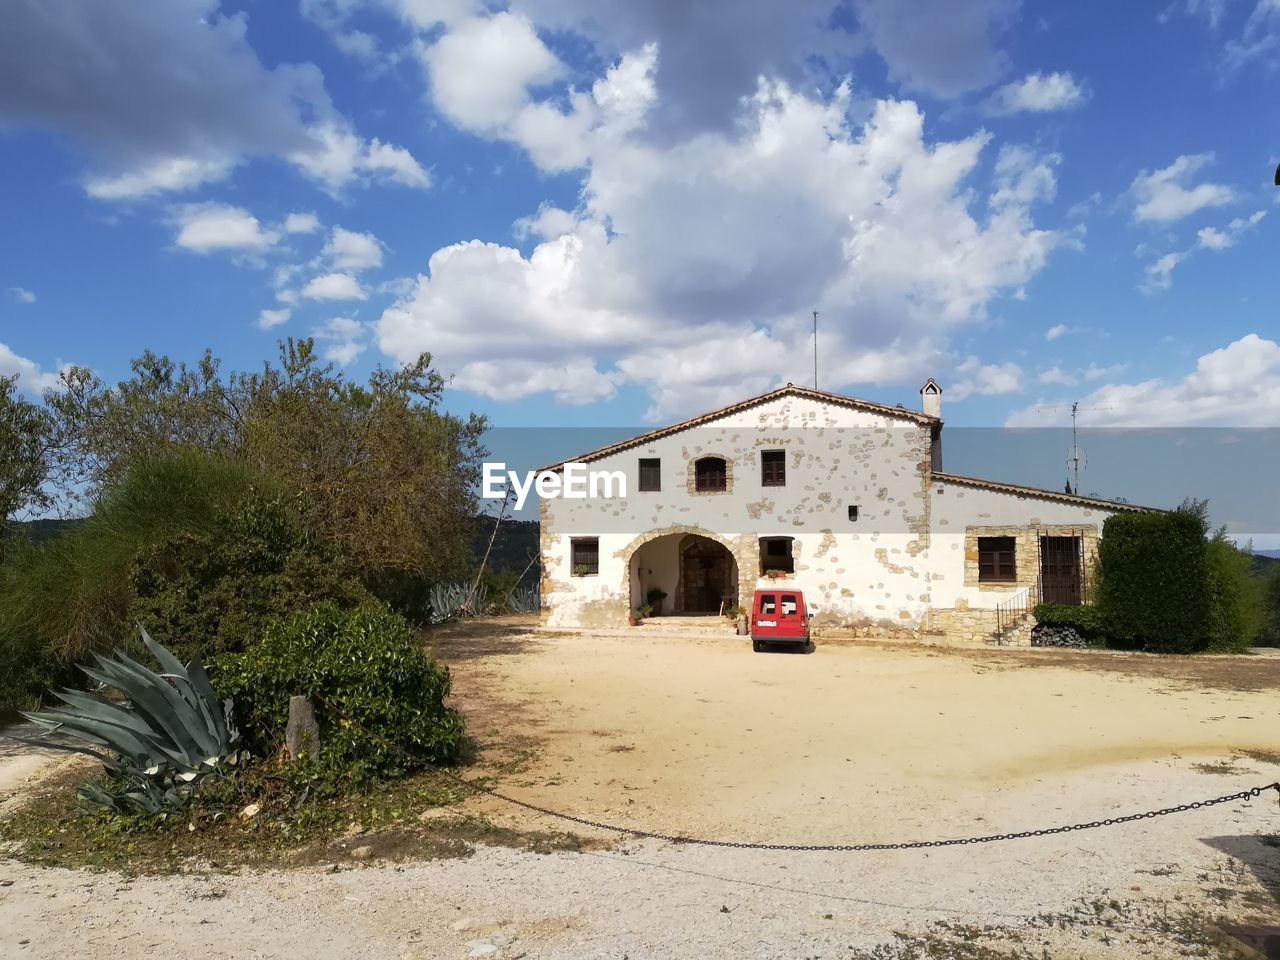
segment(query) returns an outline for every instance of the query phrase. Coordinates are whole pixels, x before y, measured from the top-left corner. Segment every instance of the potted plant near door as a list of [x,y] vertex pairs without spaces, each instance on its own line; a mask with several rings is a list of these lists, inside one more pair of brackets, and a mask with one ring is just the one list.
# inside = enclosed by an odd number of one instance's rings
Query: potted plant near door
[[661,615],[662,607],[662,603],[668,595],[665,591],[656,586],[649,589],[646,595],[647,605],[651,610],[652,615],[656,616]]
[[649,616],[651,612],[651,608],[649,604],[644,604],[635,608],[629,616],[629,626],[638,626],[643,619]]

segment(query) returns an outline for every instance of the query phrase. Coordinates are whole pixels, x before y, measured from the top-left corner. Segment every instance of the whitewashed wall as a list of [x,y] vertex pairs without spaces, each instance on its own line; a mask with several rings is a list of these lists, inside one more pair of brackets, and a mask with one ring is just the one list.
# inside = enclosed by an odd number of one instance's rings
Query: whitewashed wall
[[[542,501],[543,599],[549,626],[603,626],[624,623],[629,609],[642,601],[644,582],[632,582],[628,559],[643,538],[664,532],[701,532],[725,543],[737,557],[740,569],[740,595],[755,586],[758,569],[758,537],[794,536],[796,574],[788,581],[804,591],[819,623],[881,631],[915,627],[927,606],[926,515],[930,430],[926,424],[790,395],[716,421],[713,426],[692,428],[590,463],[591,470],[621,470],[628,478],[628,498],[605,500],[546,500]],[[689,463],[704,455],[722,456],[732,464],[732,486],[725,494],[698,494],[689,492]],[[570,536],[598,536],[601,564],[597,577],[571,575]],[[787,452],[786,487],[762,486],[759,450],[780,448]],[[638,463],[649,456],[662,460],[662,492],[638,492]],[[848,521],[848,505],[859,506],[859,520]]]

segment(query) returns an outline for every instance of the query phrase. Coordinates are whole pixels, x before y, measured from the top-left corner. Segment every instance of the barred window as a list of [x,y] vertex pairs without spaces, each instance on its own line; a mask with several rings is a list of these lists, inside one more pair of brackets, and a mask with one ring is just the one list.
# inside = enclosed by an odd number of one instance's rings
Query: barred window
[[571,538],[571,571],[573,576],[593,576],[599,574],[599,546],[597,537]]

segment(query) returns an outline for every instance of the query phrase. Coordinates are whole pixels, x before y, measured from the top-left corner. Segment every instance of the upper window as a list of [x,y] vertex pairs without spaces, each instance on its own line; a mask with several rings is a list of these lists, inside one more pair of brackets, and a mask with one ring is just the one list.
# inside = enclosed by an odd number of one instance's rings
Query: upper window
[[573,576],[593,576],[599,574],[599,546],[597,537],[583,537],[579,538],[571,538],[571,572]]
[[640,458],[639,463],[639,492],[656,492],[661,490],[661,463],[660,458]]
[[979,582],[1006,583],[1016,582],[1016,546],[1014,537],[1004,536],[1000,537],[978,537],[978,560]]
[[721,492],[727,490],[727,468],[726,461],[719,457],[705,457],[698,460],[695,465],[695,489],[699,492]]
[[785,452],[781,450],[766,450],[761,452],[762,486],[785,486],[785,477],[786,471]]

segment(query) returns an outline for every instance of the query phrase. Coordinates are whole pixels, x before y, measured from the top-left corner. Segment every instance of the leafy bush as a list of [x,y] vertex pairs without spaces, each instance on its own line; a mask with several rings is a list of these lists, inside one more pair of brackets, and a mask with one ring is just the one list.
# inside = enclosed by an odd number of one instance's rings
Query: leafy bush
[[131,570],[140,552],[158,542],[211,532],[224,514],[253,491],[270,485],[250,469],[231,460],[191,450],[179,450],[166,456],[143,461],[99,500],[93,514],[64,535],[37,546],[15,543],[0,570],[0,708],[32,706],[44,689],[75,676],[73,664],[110,647],[130,630]]
[[266,756],[279,750],[284,738],[290,695],[304,695],[314,703],[321,729],[320,767],[358,782],[396,776],[430,763],[449,763],[457,758],[462,736],[462,718],[442,703],[451,689],[448,670],[425,655],[407,621],[386,609],[369,606],[347,610],[327,602],[268,628],[260,643],[240,655],[222,658],[214,677],[219,687],[234,699],[245,734],[255,752]]
[[1210,596],[1207,649],[1214,652],[1242,652],[1250,647],[1262,626],[1263,614],[1262,584],[1252,573],[1253,560],[1251,555],[1240,550],[1222,534],[1207,543],[1208,591]]
[[179,811],[189,802],[197,782],[206,775],[236,766],[240,759],[239,734],[231,717],[231,700],[218,701],[203,667],[197,660],[184,665],[142,630],[142,642],[157,660],[162,672],[158,674],[119,649],[112,658],[96,656],[96,667],[80,667],[85,675],[122,695],[123,701],[110,700],[100,694],[64,689],[53,694],[66,705],[43,713],[28,713],[24,716],[47,731],[85,743],[88,747],[57,740],[23,740],[59,750],[86,754],[102,761],[109,776],[103,783],[87,783],[79,792],[80,799],[93,807],[124,814],[165,815]]
[[280,499],[251,493],[236,508],[225,513],[208,532],[182,533],[145,548],[134,565],[131,615],[183,656],[213,657],[227,653],[238,653],[257,641],[271,621],[288,617],[323,600],[332,600],[344,606],[355,606],[370,599],[350,564],[310,536]]
[[1280,564],[1272,564],[1268,570],[1259,577],[1261,581],[1260,616],[1261,621],[1258,635],[1255,642],[1259,645],[1268,646],[1280,646]]
[[1101,643],[1105,640],[1105,631],[1102,617],[1097,607],[1093,605],[1076,605],[1041,603],[1034,608],[1033,615],[1037,623],[1052,627],[1073,627],[1087,640]]
[[1098,607],[1105,633],[1114,646],[1160,652],[1183,653],[1201,651],[1209,644],[1210,597],[1206,537],[1200,519],[1191,512],[1179,510],[1166,513],[1126,513],[1110,516],[1105,522],[1099,548]]

